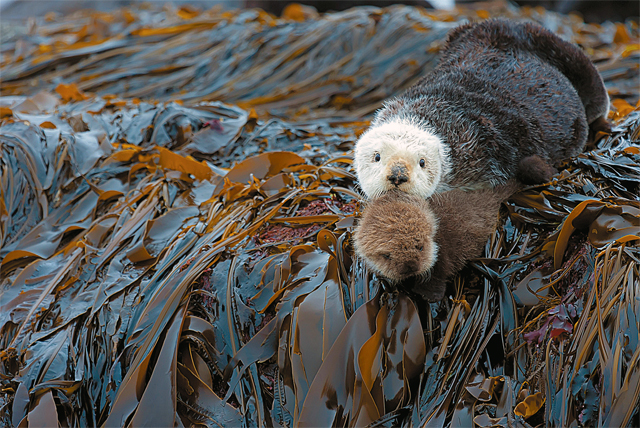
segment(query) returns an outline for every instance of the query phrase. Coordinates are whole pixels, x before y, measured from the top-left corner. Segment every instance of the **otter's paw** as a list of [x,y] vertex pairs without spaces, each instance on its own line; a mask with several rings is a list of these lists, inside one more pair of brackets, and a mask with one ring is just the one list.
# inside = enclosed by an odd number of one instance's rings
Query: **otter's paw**
[[419,295],[420,297],[429,302],[436,302],[441,300],[445,297],[446,289],[446,282],[439,280],[431,280],[420,277],[412,277],[407,279],[406,279],[397,285],[398,289],[406,291],[410,293]]

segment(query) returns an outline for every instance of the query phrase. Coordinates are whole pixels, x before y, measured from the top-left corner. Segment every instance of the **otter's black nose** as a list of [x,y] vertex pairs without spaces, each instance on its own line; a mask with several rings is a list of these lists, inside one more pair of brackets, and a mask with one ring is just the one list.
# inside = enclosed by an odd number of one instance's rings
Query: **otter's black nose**
[[397,187],[398,186],[408,181],[409,179],[408,175],[408,171],[406,167],[399,165],[395,165],[391,168],[391,172],[388,176],[387,179]]

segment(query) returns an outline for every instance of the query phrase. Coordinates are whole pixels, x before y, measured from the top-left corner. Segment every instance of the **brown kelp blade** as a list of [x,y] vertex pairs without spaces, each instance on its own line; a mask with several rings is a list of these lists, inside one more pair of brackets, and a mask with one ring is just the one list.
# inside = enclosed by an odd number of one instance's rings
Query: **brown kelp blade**
[[[637,109],[637,26],[631,22],[597,26],[567,16],[494,3],[442,13],[407,7],[359,8],[300,21],[278,18],[257,10],[226,12],[178,8],[125,9],[112,13],[85,12],[35,22],[31,32],[2,43],[0,131],[0,421],[9,426],[57,422],[66,426],[283,426],[328,425],[417,426],[638,425],[639,325],[638,199],[640,178],[640,113]],[[600,138],[593,150],[568,161],[550,183],[525,189],[505,201],[499,228],[487,241],[484,257],[473,262],[454,280],[452,297],[432,305],[393,291],[354,257],[350,238],[361,208],[349,151],[380,103],[424,75],[434,64],[447,30],[465,19],[499,15],[539,20],[580,44],[596,62],[612,97],[613,132]]]

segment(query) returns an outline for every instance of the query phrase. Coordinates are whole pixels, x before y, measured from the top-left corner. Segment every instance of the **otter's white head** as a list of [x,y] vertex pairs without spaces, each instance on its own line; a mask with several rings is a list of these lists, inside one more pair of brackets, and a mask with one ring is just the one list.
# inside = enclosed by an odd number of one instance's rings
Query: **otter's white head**
[[373,199],[393,189],[398,189],[407,193],[426,198],[435,192],[437,186],[449,170],[448,149],[438,136],[418,125],[402,120],[394,119],[373,126],[362,135],[355,146],[354,163],[360,185],[367,197]]

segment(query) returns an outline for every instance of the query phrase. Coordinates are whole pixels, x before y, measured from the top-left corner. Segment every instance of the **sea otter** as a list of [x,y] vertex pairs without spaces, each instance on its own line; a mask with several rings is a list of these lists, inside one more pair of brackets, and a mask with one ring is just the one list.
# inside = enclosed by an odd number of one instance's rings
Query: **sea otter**
[[495,186],[515,177],[528,184],[536,184],[548,180],[554,165],[583,151],[590,130],[606,130],[609,101],[602,79],[595,67],[580,49],[537,24],[498,19],[463,25],[451,31],[437,67],[402,95],[387,102],[376,115],[371,126],[357,141],[354,155],[356,172],[360,186],[368,198],[375,198],[392,189],[396,189],[425,198],[434,193],[453,188],[470,189]]
[[354,244],[357,254],[377,273],[396,283],[411,276],[427,272],[437,260],[438,246],[435,241],[438,224],[438,220],[427,200],[396,190],[392,190],[366,204],[354,233]]
[[484,246],[496,226],[501,202],[518,188],[513,182],[490,189],[481,189],[470,191],[456,189],[433,195],[429,200],[394,189],[367,203],[354,234],[354,241],[356,252],[374,272],[386,278],[397,287],[412,291],[430,301],[441,300],[444,296],[447,280],[461,269],[472,258],[480,257]]

